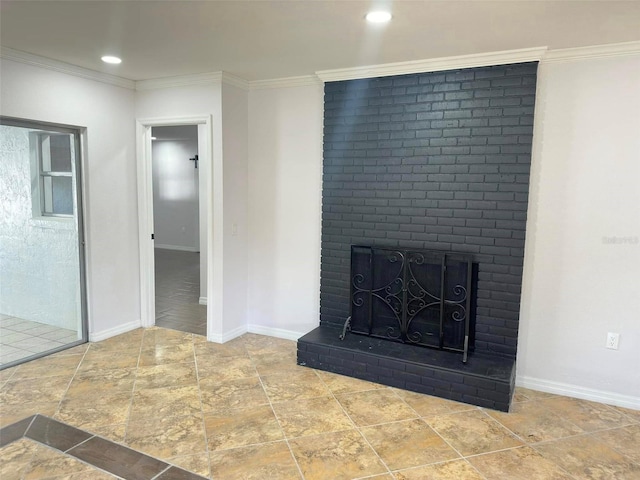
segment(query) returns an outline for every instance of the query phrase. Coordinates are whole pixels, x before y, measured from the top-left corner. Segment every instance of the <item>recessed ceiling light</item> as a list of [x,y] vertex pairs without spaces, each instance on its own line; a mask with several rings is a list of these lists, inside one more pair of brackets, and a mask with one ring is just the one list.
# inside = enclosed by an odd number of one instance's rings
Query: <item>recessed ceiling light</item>
[[368,13],[365,18],[368,22],[375,23],[385,23],[389,21],[392,17],[391,13],[384,11],[374,11]]
[[119,58],[114,56],[110,56],[106,55],[108,56],[102,56],[101,59],[103,62],[111,64],[120,64],[122,60]]
[[158,138],[154,136],[153,137],[152,135],[151,140],[155,140]]

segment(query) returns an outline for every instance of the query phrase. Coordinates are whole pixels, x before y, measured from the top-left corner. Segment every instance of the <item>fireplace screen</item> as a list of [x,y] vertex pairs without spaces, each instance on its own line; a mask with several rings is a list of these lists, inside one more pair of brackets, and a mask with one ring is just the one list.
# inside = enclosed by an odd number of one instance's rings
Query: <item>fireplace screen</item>
[[463,362],[467,359],[471,310],[472,259],[470,255],[446,252],[390,249],[362,246],[351,246],[351,314],[344,327],[354,333],[422,346],[463,352]]

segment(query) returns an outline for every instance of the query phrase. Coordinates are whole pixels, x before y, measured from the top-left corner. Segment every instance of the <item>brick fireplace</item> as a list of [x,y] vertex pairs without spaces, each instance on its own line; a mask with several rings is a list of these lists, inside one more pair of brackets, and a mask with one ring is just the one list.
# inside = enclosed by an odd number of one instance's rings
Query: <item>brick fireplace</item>
[[[326,83],[325,94],[320,327],[299,340],[298,362],[309,366],[502,410],[508,410],[513,389],[528,198],[537,62]],[[351,309],[351,246],[368,245],[383,248],[458,252],[470,255],[478,278],[468,363],[461,362],[461,354],[348,334],[342,342],[338,337]]]

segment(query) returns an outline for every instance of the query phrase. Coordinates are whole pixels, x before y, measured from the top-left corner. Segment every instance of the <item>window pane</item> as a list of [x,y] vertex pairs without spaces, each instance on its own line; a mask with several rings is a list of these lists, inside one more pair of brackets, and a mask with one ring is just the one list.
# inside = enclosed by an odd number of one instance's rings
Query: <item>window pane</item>
[[72,177],[51,177],[53,211],[50,213],[73,215],[73,200]]
[[72,158],[72,135],[64,134],[53,134],[51,135],[43,135],[41,143],[41,153],[42,163],[41,167],[43,172],[71,172]]
[[42,198],[42,214],[49,214],[53,213],[52,183],[53,177],[45,176],[42,179],[42,188],[41,192]]

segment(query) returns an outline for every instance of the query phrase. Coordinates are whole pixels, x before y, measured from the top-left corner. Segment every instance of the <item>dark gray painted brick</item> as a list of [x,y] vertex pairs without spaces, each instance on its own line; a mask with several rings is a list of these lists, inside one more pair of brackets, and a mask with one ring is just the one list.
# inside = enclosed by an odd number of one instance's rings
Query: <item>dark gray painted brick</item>
[[[321,323],[342,323],[349,310],[349,248],[352,243],[418,248],[434,248],[474,253],[480,272],[486,272],[492,277],[478,283],[478,300],[510,301],[516,310],[505,309],[496,304],[477,316],[476,350],[514,356],[526,220],[537,63],[530,63],[330,83],[325,84],[325,107],[321,279]],[[515,327],[500,330],[506,321],[515,321]],[[506,299],[498,294],[514,295]]]

